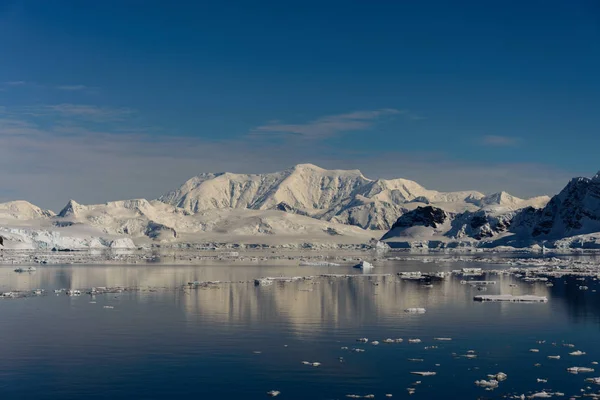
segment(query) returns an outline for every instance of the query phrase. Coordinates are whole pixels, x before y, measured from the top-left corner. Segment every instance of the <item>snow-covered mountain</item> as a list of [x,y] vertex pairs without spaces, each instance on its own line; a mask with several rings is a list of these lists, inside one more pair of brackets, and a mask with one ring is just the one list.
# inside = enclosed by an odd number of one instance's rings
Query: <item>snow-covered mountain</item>
[[414,209],[420,205],[432,205],[451,212],[474,211],[486,205],[498,205],[516,208],[544,202],[543,198],[522,200],[503,192],[488,196],[475,191],[441,192],[427,189],[415,182],[406,179],[374,180],[366,178],[359,170],[326,170],[310,164],[301,164],[281,172],[254,175],[226,173],[216,174],[201,174],[187,181],[178,189],[158,198],[163,202],[186,210],[192,213],[215,209],[229,208],[262,210],[277,209],[305,215],[324,220],[359,226],[365,229],[389,229],[395,220],[406,211]]
[[18,201],[13,201],[4,203],[0,203],[0,220],[28,220],[38,218],[48,218],[53,216],[56,214],[49,210],[44,210],[26,201],[20,200]]
[[485,195],[475,191],[441,192],[427,189],[413,181],[402,179],[370,180],[356,170],[325,170],[310,164],[302,164],[283,172],[252,175],[224,173],[220,174],[203,174],[191,179],[178,189],[155,200],[135,199],[85,206],[72,200],[57,214],[21,200],[0,204],[0,232],[9,246],[28,248],[76,248],[131,247],[153,241],[193,243],[259,243],[281,245],[292,243],[331,243],[360,244],[381,236],[388,243],[402,247],[425,246],[430,247],[475,246],[492,247],[502,245],[521,247],[541,243],[558,246],[600,247],[600,173],[592,178],[575,178],[551,200],[546,196],[523,200],[504,192]]
[[56,215],[48,213],[31,213],[28,208],[23,208],[23,213],[0,219],[0,235],[6,238],[5,246],[9,248],[34,249],[53,249],[132,248],[155,241],[163,243],[175,242],[182,243],[233,243],[240,244],[295,245],[306,243],[317,245],[362,245],[379,236],[383,232],[365,230],[359,227],[321,220],[280,210],[216,209],[194,213],[156,200],[135,199],[92,205],[82,205],[72,200]]
[[488,196],[477,201],[482,208],[476,211],[465,211],[461,213],[450,213],[436,207],[420,207],[401,216],[392,226],[382,239],[400,247],[423,246],[449,246],[464,245],[471,241],[471,245],[488,246],[508,245],[515,247],[529,246],[536,243],[542,243],[552,246],[571,247],[575,245],[582,247],[600,247],[600,242],[597,237],[600,232],[600,172],[592,178],[576,178],[570,181],[564,189],[549,201],[544,198],[535,198],[524,201],[504,193]]

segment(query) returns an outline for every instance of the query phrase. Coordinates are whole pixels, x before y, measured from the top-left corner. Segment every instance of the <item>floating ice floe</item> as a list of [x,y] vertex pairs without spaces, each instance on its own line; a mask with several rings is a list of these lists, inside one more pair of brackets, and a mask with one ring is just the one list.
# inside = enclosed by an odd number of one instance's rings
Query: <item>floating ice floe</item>
[[452,338],[446,337],[436,337],[438,338],[434,338],[434,340],[439,341],[452,341]]
[[363,260],[358,263],[358,264],[354,266],[354,268],[358,268],[364,270],[373,269],[374,267],[372,264],[366,261]]
[[374,341],[370,343],[373,345],[378,345],[381,343],[378,341]]
[[414,339],[408,339],[408,342],[411,343],[420,343],[422,342],[421,339],[416,338]]
[[412,371],[414,372],[409,372],[414,375],[425,376],[433,376],[437,374],[436,372],[430,371]]
[[66,290],[66,294],[70,296],[76,296],[81,295],[81,291],[76,289],[68,289],[70,290]]
[[582,351],[578,350],[575,351],[568,354],[572,356],[579,356],[586,355],[586,353]]
[[482,295],[474,296],[474,301],[491,302],[498,302],[502,301],[507,302],[535,302],[533,303],[542,302],[547,302],[548,298],[544,296],[524,295],[519,296],[515,296],[508,294],[502,295]]
[[321,261],[312,262],[308,261],[302,261],[298,264],[301,266],[327,266],[325,267],[333,266],[340,266],[340,264],[335,263],[331,262]]
[[267,395],[272,396],[270,397],[275,397],[279,395],[281,392],[277,390],[272,390],[268,392],[267,391]]
[[549,359],[554,359],[559,360],[561,357],[562,356],[558,355],[555,356],[550,355],[546,357]]
[[539,378],[537,378],[537,383],[547,383],[547,379]]
[[552,393],[548,393],[548,392],[543,391],[541,392],[537,392],[528,397],[531,398],[550,398],[553,396]]
[[104,309],[114,309],[114,306],[104,305],[106,306],[103,306]]
[[483,380],[479,380],[475,381],[475,384],[478,386],[488,388],[497,388],[499,384],[499,383],[497,380],[493,379],[491,379],[488,381],[481,379]]
[[586,367],[570,367],[566,369],[568,370],[567,371],[574,374],[583,373],[587,373],[594,372],[594,369]]
[[465,275],[471,275],[478,276],[483,274],[483,272],[482,268],[462,268],[459,272],[460,274]]
[[487,375],[488,379],[499,381],[497,382],[503,381],[507,379],[507,374],[506,374],[502,372],[498,372],[497,374],[489,374],[488,377]]
[[360,338],[356,340],[359,342],[366,343],[370,340],[368,338],[364,337],[365,338]]
[[424,359],[408,358],[407,360],[411,362],[423,362],[424,360]]
[[589,383],[593,383],[599,385],[600,385],[600,377],[597,377],[593,378],[587,378],[585,381]]
[[408,308],[404,310],[407,313],[412,313],[421,314],[426,312],[426,309],[424,308]]
[[529,352],[538,353],[539,353],[539,349],[529,349]]

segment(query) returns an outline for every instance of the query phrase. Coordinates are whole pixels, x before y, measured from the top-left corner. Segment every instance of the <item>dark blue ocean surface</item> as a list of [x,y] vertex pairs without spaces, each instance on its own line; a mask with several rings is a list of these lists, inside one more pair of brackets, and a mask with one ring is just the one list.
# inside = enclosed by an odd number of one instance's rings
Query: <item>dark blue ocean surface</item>
[[[0,291],[46,289],[44,296],[0,301],[0,399],[170,399],[184,396],[202,399],[265,399],[269,390],[280,390],[279,399],[345,399],[347,394],[374,394],[376,398],[408,398],[407,388],[415,387],[414,399],[454,398],[459,399],[499,398],[542,391],[563,392],[567,396],[599,391],[600,386],[585,382],[585,378],[600,376],[600,367],[592,363],[600,360],[600,295],[597,281],[589,278],[584,282],[590,290],[579,291],[580,280],[556,279],[552,288],[543,283],[528,284],[508,275],[490,275],[485,278],[498,281],[482,293],[454,277],[433,283],[433,288],[423,287],[422,283],[403,281],[394,276],[382,278],[322,279],[257,287],[252,282],[219,284],[212,288],[184,289],[186,282],[197,280],[245,281],[264,276],[301,276],[325,273],[361,273],[348,267],[248,266],[223,264],[210,266],[131,265],[127,266],[41,266],[36,273],[16,274],[11,266],[0,267]],[[548,304],[474,303],[474,294],[532,294],[549,297]],[[143,288],[144,290],[94,296],[54,295],[52,289],[118,286]],[[451,263],[436,265],[398,262],[374,269],[377,274],[407,270],[449,270],[480,265]],[[494,392],[476,386],[473,382],[499,372],[509,375]],[[579,365],[596,369],[593,373],[570,375],[565,368]],[[412,315],[403,311],[410,307],[425,307],[426,314]],[[413,376],[410,371],[436,371],[436,376]],[[403,338],[403,343],[383,344],[385,338]],[[361,337],[379,341],[380,345],[356,342]],[[478,356],[472,360],[462,356],[471,349]],[[588,353],[582,356],[568,355],[576,349]],[[434,341],[435,337],[450,337],[453,341]],[[409,338],[420,338],[423,343],[408,343]],[[305,361],[322,363],[317,367],[301,363]],[[548,355],[561,355],[560,360],[548,359]],[[353,347],[366,350],[357,354]]]

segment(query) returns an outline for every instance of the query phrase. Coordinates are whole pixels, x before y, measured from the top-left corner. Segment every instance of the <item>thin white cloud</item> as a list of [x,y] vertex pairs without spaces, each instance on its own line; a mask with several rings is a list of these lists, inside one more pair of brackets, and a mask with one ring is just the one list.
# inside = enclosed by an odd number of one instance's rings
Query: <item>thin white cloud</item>
[[250,134],[257,135],[271,134],[280,135],[296,135],[311,138],[322,138],[332,136],[344,132],[368,129],[379,119],[386,116],[390,116],[402,114],[407,114],[406,110],[386,109],[363,111],[357,111],[349,113],[322,117],[306,123],[298,124],[284,124],[277,121],[272,121],[264,125],[254,128]]
[[102,107],[91,105],[72,104],[65,103],[61,104],[43,106],[43,109],[65,116],[78,117],[116,117],[124,115],[131,114],[132,110],[124,108],[118,108]]
[[7,81],[2,83],[5,85],[8,86],[22,86],[27,85],[28,82],[24,81]]
[[481,143],[487,146],[506,147],[510,147],[518,145],[520,141],[520,138],[506,136],[492,135],[486,135],[481,139]]
[[69,91],[83,91],[89,89],[87,86],[83,85],[58,85],[60,86],[56,86],[56,87],[58,90]]

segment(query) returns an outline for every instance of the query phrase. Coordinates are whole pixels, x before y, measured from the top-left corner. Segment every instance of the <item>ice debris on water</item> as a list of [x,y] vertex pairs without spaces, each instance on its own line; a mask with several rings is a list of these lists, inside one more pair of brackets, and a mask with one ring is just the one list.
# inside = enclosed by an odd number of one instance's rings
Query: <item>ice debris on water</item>
[[567,371],[574,374],[583,373],[587,373],[594,372],[594,369],[586,367],[570,367],[566,369],[568,370]]
[[275,397],[279,395],[281,392],[277,390],[272,390],[268,392],[267,391],[267,395],[272,396],[270,397]]
[[366,261],[363,260],[358,263],[358,264],[354,266],[354,268],[358,268],[364,270],[371,269],[375,267],[370,263]]
[[426,312],[426,309],[424,308],[408,308],[404,310],[407,313],[411,313],[422,314]]
[[475,381],[475,384],[478,386],[488,388],[497,388],[499,384],[499,383],[497,380],[493,379],[491,379],[488,381],[481,379],[483,380],[479,380]]
[[586,355],[586,353],[582,351],[578,350],[577,350],[575,351],[574,351],[570,353],[569,354],[569,355],[574,356],[579,356]]
[[413,372],[409,372],[414,375],[425,376],[433,376],[437,374],[436,372],[430,371],[411,371]]

